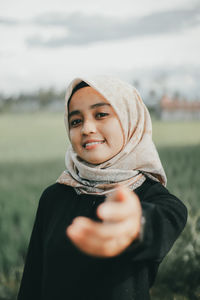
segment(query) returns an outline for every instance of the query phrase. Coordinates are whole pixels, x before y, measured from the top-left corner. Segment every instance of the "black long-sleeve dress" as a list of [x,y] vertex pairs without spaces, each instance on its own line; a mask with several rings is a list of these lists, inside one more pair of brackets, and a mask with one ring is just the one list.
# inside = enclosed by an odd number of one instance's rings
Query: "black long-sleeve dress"
[[143,231],[143,237],[141,241],[134,242],[121,254],[112,258],[97,258],[84,254],[76,248],[65,234],[66,228],[76,216],[85,216],[96,220],[96,210],[98,205],[104,201],[105,196],[83,195],[78,195],[72,187],[57,183],[47,188],[43,193],[40,200],[26,258],[25,267],[17,300],[142,300],[150,299],[148,290],[153,284],[159,264],[170,249],[184,227],[187,219],[187,210],[181,201],[171,194],[159,183],[147,178],[143,184],[135,190],[140,199],[145,220]]

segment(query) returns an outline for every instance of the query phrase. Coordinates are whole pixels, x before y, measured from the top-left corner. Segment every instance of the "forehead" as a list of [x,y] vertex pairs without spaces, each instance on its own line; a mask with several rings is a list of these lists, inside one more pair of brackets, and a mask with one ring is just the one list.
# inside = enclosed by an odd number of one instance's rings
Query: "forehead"
[[92,105],[98,103],[109,103],[100,93],[91,87],[84,87],[75,92],[71,99],[69,103],[69,112],[71,112],[73,110],[81,110],[89,108]]

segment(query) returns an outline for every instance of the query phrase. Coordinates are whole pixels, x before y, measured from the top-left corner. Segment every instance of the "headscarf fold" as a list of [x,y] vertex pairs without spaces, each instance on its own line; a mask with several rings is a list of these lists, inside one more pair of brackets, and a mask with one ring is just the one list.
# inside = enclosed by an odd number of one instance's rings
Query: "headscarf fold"
[[161,163],[156,149],[152,139],[152,127],[150,115],[137,90],[131,85],[113,77],[105,76],[99,76],[92,78],[77,78],[73,80],[67,88],[65,100],[65,124],[69,137],[68,116],[68,102],[74,88],[82,81],[86,83],[100,93],[112,106],[120,120],[125,139],[124,144],[120,152],[110,159],[100,164],[96,165],[85,162],[79,157],[70,145],[66,153],[65,159],[66,169],[57,180],[57,182],[68,185],[73,186],[78,193],[95,194],[106,194],[115,190],[119,183],[134,189],[135,189],[143,183],[147,176],[166,185],[166,176]]

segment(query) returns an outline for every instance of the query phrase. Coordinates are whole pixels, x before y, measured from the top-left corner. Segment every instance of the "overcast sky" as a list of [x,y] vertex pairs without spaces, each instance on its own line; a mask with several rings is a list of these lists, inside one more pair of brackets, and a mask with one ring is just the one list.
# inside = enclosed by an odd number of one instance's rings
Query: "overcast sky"
[[195,0],[170,0],[166,1],[154,0],[125,0],[121,1],[107,0],[96,1],[92,0],[75,0],[71,1],[59,0],[28,0],[1,0],[0,5],[0,93],[9,94],[35,90],[41,87],[47,87],[64,88],[75,76],[98,74],[111,74],[129,81],[140,77],[142,69],[149,76],[159,70],[170,70],[174,72],[179,69],[179,86],[184,72],[184,79],[188,86],[193,86],[197,89],[196,83],[200,68],[200,2]]

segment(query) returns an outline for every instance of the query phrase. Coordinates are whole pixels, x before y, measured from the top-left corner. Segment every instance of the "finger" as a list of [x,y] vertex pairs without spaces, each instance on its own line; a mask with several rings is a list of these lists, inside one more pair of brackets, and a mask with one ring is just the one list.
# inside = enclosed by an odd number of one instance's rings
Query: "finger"
[[85,253],[92,256],[99,257],[111,257],[116,255],[122,252],[129,244],[128,242],[123,239],[119,240],[115,239],[109,240],[102,242],[101,240],[94,238],[89,237],[86,239],[80,237],[74,236],[71,239],[72,243],[80,250]]
[[127,200],[130,196],[130,191],[126,188],[122,186],[118,186],[120,187],[116,190],[116,192],[114,200],[118,202],[122,202],[127,201]]
[[118,185],[118,188],[112,193],[107,196],[106,201],[108,202],[112,201],[119,202],[124,202],[130,199],[130,197],[134,197],[133,196],[138,199],[138,197],[135,192],[124,186],[120,185]]
[[110,202],[106,202],[102,204],[97,208],[97,213],[98,217],[105,221],[110,222],[118,222],[122,221],[127,218],[134,215],[134,214],[138,212],[135,211],[135,207],[132,202],[129,202],[125,204],[123,203]]
[[118,185],[117,189],[113,192],[107,195],[109,196],[106,197],[106,201],[109,202],[111,201],[122,202],[124,201],[123,192],[122,193],[123,187],[119,185]]
[[[82,251],[88,254],[96,256],[104,257],[108,257],[113,256],[118,254],[130,244],[133,238],[126,236],[128,235],[121,234],[121,238],[117,236],[116,238],[111,238],[105,239],[105,232],[107,235],[108,229],[108,225],[105,226],[102,232],[97,230],[92,230],[92,228],[86,230],[86,220],[84,220],[84,226],[82,221],[79,223],[77,219],[76,222],[67,228],[66,232],[69,237],[76,247],[77,247]],[[75,228],[75,225],[79,225],[78,224],[82,223],[82,230]],[[91,221],[91,226],[95,222]],[[95,224],[99,227],[99,224]],[[102,235],[103,233],[103,239]],[[90,220],[88,223],[89,224]]]
[[127,218],[125,221],[121,222],[111,223],[107,223],[103,222],[103,223],[96,222],[86,218],[76,218],[76,219],[72,224],[72,225],[68,227],[67,232],[71,235],[75,236],[78,238],[79,237],[84,240],[89,239],[87,238],[97,239],[103,242],[109,239],[125,237],[130,238],[130,237],[134,237],[135,231],[136,226],[134,218]]
[[89,236],[85,237],[82,233],[81,235],[79,230],[78,235],[76,231],[74,232],[71,226],[67,228],[67,234],[74,245],[82,251],[90,255],[100,256],[101,254],[101,248],[102,242],[99,240],[95,238],[93,238]]
[[119,187],[121,188],[116,191],[116,193],[111,195],[110,201],[106,201],[97,208],[97,216],[105,221],[121,221],[129,217],[141,217],[141,206],[140,201],[138,197],[135,192],[128,190],[130,189],[123,187]]
[[[79,249],[87,254],[95,256],[106,256],[105,251],[105,242],[104,242],[95,235],[91,234],[90,229],[89,231],[87,227],[86,229],[87,220],[83,220],[82,218],[76,218],[76,220],[66,229],[66,233],[67,235],[75,246]],[[90,223],[90,220],[87,222]]]

